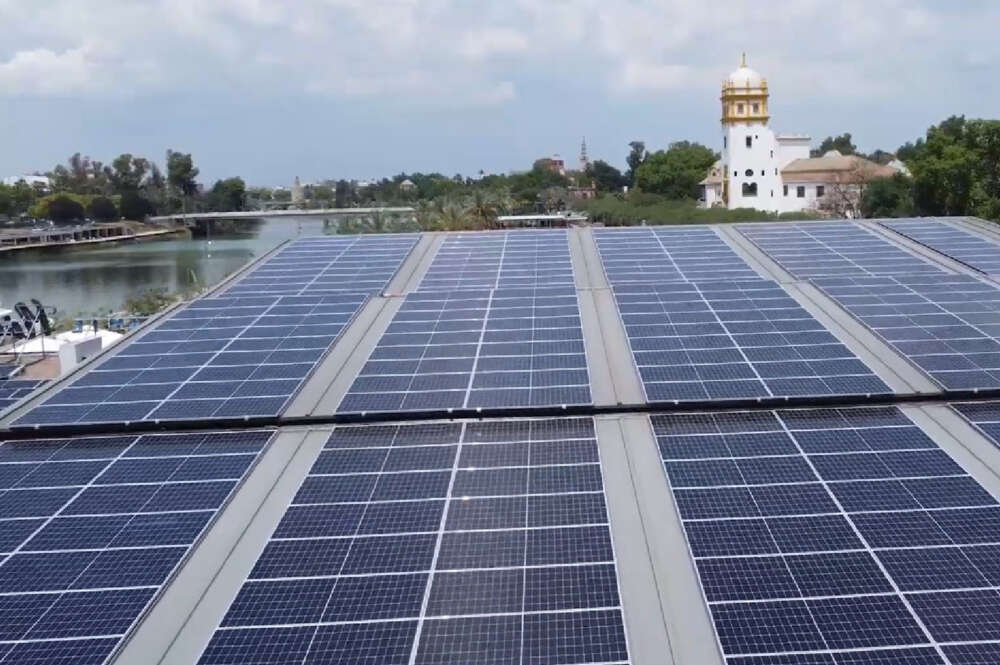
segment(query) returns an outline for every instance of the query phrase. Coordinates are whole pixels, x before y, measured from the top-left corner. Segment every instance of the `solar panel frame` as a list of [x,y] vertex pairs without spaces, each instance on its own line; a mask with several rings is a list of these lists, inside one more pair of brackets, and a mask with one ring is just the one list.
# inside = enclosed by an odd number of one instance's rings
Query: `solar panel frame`
[[891,243],[885,238],[853,222],[828,222],[741,224],[735,228],[762,251],[795,277],[804,279],[847,276],[880,276],[914,274],[945,275],[946,271],[940,267]]
[[[335,653],[343,662],[416,663],[480,663],[487,653],[522,662],[628,663],[628,654],[596,432],[591,418],[566,418],[557,420],[519,420],[336,427],[199,661],[203,665],[232,662],[257,652],[292,651],[299,662],[317,662],[328,656],[323,635],[337,635]],[[341,638],[349,629],[354,639]]]
[[945,390],[950,392],[991,390],[1000,388],[1000,289],[989,283],[967,275],[912,276],[900,275],[891,277],[851,277],[816,279],[813,284],[857,320],[872,331]]
[[[1000,602],[997,585],[1000,580],[982,546],[1000,538],[1000,528],[982,529],[985,520],[1000,517],[1000,503],[895,407],[874,408],[803,409],[790,411],[689,413],[651,417],[664,471],[715,628],[718,647],[729,663],[822,663],[885,662],[946,662],[944,654],[969,639],[1000,640],[1000,630],[974,610]],[[885,502],[899,486],[908,505]],[[808,477],[788,475],[791,461],[798,461]],[[746,470],[766,472],[762,477],[747,476]]]
[[0,631],[0,652],[13,662],[64,662],[85,665],[107,662],[154,603],[271,444],[273,431],[240,431],[0,442],[0,595],[5,621]]
[[984,274],[1000,274],[1000,244],[992,241],[986,237],[958,227],[944,220],[930,219],[895,219],[879,221],[879,225],[908,238]]

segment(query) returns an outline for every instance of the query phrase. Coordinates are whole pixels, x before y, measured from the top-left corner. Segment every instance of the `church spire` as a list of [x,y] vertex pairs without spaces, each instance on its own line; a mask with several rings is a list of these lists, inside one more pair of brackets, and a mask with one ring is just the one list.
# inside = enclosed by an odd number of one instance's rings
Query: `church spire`
[[742,52],[741,63],[741,67],[746,67],[746,52]]
[[580,162],[580,170],[586,170],[586,168],[589,163],[589,159],[587,153],[587,149],[585,135],[582,140],[579,160]]

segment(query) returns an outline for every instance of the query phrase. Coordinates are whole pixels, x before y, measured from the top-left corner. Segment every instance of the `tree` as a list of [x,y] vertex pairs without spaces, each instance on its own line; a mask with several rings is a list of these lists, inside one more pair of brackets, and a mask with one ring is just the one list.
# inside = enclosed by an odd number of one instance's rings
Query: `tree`
[[880,217],[909,217],[914,215],[913,184],[911,180],[903,174],[899,173],[890,178],[879,178],[871,181],[864,192],[861,199],[861,211],[863,216],[867,218]]
[[857,153],[857,148],[852,141],[852,137],[850,133],[846,133],[835,137],[828,137],[823,140],[818,148],[811,151],[811,157],[820,157],[830,150],[836,150],[845,155],[852,155]]
[[86,210],[90,216],[97,221],[102,222],[116,221],[119,217],[118,211],[113,201],[106,197],[98,196],[90,200]]
[[717,159],[716,153],[703,145],[684,141],[672,144],[667,151],[658,151],[647,158],[637,170],[635,183],[642,191],[661,194],[673,199],[698,198],[698,184],[705,176]]
[[246,201],[246,189],[244,181],[239,176],[216,181],[208,195],[208,206],[211,211],[228,212],[244,210]]
[[38,201],[32,211],[34,217],[47,218],[58,223],[64,223],[83,220],[85,216],[85,209],[80,196],[67,193],[57,193],[45,197]]
[[640,141],[633,141],[629,143],[630,148],[630,152],[626,160],[629,168],[626,173],[626,177],[629,183],[635,184],[638,169],[648,157],[649,153],[646,150],[644,142]]
[[121,195],[120,206],[121,217],[129,220],[142,221],[146,217],[155,213],[156,209],[152,201],[137,192],[131,191],[126,191]]
[[625,186],[632,182],[616,168],[601,160],[597,160],[588,164],[585,173],[590,178],[594,181],[596,187],[599,191],[606,192],[614,192],[619,191]]
[[337,181],[335,188],[334,201],[334,206],[337,208],[343,208],[348,207],[352,200],[353,196],[353,189],[349,183],[345,180],[342,179]]
[[150,167],[150,162],[143,157],[135,157],[127,152],[120,155],[112,161],[109,178],[116,193],[121,194],[127,191],[137,191],[144,182]]
[[199,173],[199,169],[195,168],[191,154],[188,154],[167,150],[167,181],[180,195],[185,208],[188,199],[196,193],[198,186],[195,179]]

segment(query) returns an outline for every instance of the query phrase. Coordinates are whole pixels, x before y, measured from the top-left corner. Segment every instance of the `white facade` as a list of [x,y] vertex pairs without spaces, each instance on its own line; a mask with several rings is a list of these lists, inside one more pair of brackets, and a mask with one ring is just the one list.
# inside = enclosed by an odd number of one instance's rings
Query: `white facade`
[[725,172],[724,179],[728,179],[728,208],[753,208],[781,212],[781,180],[779,170],[779,147],[774,134],[764,123],[753,123],[723,125],[723,140],[722,161]]

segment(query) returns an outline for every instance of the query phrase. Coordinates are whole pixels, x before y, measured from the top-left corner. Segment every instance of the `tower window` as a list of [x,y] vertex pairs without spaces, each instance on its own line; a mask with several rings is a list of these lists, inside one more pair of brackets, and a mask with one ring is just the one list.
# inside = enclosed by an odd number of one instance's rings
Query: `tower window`
[[761,170],[761,175],[762,177],[765,176],[765,171],[763,170]]
[[748,169],[745,171],[745,175],[748,177],[752,177],[754,173],[752,169]]
[[738,177],[738,171],[736,170],[734,170],[734,177]]
[[759,113],[760,108],[759,103],[754,103],[752,106],[753,113],[755,114]]
[[825,186],[819,185],[816,188],[816,194],[817,198],[823,197],[825,194]]
[[774,169],[775,173],[774,173],[776,177],[778,174],[778,169],[776,168]]
[[723,143],[725,149],[727,146],[727,138],[725,135],[723,138]]
[[773,158],[774,156],[774,152],[772,149],[770,152],[770,157]]
[[788,196],[788,185],[783,185],[783,196]]
[[757,183],[742,183],[742,195],[745,197],[757,197]]
[[747,148],[751,148],[753,139],[749,136],[746,136],[745,141],[745,143]]
[[737,113],[739,114],[743,114],[744,112],[744,106],[742,103],[738,103],[740,104],[737,104]]
[[797,186],[796,191],[797,198],[805,198],[805,190],[806,190],[805,186]]
[[770,190],[770,197],[773,198],[774,196],[774,189]]

